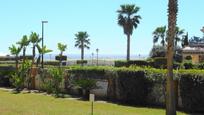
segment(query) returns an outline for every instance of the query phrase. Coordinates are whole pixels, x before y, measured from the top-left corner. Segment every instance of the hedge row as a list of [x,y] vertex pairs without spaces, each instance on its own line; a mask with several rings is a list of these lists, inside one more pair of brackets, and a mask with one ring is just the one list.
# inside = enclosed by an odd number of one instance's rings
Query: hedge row
[[135,60],[125,61],[121,60],[115,61],[115,67],[128,67],[133,65],[140,66],[148,66],[156,68],[166,68],[167,62],[167,58],[163,57],[158,57],[154,58],[154,59],[150,61],[142,60]]
[[[112,100],[118,100],[119,102],[137,105],[160,105],[165,106],[165,77],[166,69],[158,69],[143,67],[144,68],[138,67],[132,67],[128,68],[124,67],[120,68],[112,67],[72,67],[68,69],[68,73],[75,77],[99,79],[106,79],[109,81],[108,92],[108,98]],[[174,70],[175,76],[179,82],[180,94],[182,102],[183,108],[185,111],[192,112],[204,112],[204,75],[204,70],[195,70],[191,69],[189,70]]]

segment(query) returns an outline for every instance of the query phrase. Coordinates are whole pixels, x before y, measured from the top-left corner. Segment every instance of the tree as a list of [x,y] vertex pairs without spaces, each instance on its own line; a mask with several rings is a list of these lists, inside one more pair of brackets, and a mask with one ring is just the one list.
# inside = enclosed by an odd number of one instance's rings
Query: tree
[[61,65],[63,53],[67,48],[67,45],[60,43],[58,43],[58,50],[60,50],[60,55],[59,53],[60,60],[59,61]]
[[38,67],[38,65],[40,62],[41,55],[44,54],[52,52],[53,51],[49,49],[48,50],[46,46],[40,47],[40,45],[38,45],[36,46],[40,55],[39,56],[37,60],[36,66]]
[[[153,35],[153,42],[154,44],[158,42],[159,40],[160,38],[161,40],[161,42],[162,46],[166,46],[167,40],[167,36],[166,35],[167,31],[166,26],[160,26],[162,27],[158,27],[154,30]],[[174,42],[174,46],[177,47],[178,42],[182,41],[181,38],[184,33],[184,29],[180,29],[177,25],[176,30],[176,32]]]
[[182,42],[181,45],[183,48],[189,45],[188,34],[188,33],[182,38]]
[[165,57],[166,55],[166,47],[159,45],[154,45],[149,55],[151,58],[160,57]]
[[19,57],[18,56],[21,51],[21,48],[19,47],[14,46],[16,45],[11,45],[13,46],[9,47],[10,53],[13,55],[15,55],[15,60],[16,66],[16,70],[18,70],[18,59]]
[[75,37],[76,42],[75,43],[75,47],[77,47],[81,49],[81,60],[84,60],[84,48],[90,49],[89,44],[90,46],[90,39],[88,39],[89,35],[88,36],[87,32],[79,32],[76,34],[75,35],[76,39]]
[[134,5],[126,4],[128,5],[121,5],[119,10],[116,11],[119,13],[118,18],[118,25],[122,27],[123,27],[124,34],[127,35],[127,56],[126,58],[128,62],[130,59],[130,36],[132,35],[134,27],[136,29],[138,25],[140,22],[141,17],[140,15],[136,15],[138,12],[140,8]]
[[174,40],[176,33],[176,23],[177,19],[178,5],[178,1],[176,0],[168,0],[168,27],[167,38],[168,42],[167,51],[167,87],[166,92],[167,90],[166,97],[166,115],[176,115],[176,111],[175,96],[174,89],[173,72],[173,63],[174,45]]
[[17,42],[17,44],[19,44],[21,49],[23,49],[23,65],[25,63],[26,49],[30,42],[26,35],[24,35],[21,40],[22,41]]
[[166,35],[166,26],[160,26],[162,27],[158,27],[154,30],[153,34],[154,38],[153,36],[153,42],[154,44],[158,42],[159,39],[161,39],[161,43],[163,47],[166,45],[166,40],[167,42]]
[[174,46],[177,47],[177,43],[183,40],[181,39],[183,38],[181,38],[184,33],[184,29],[180,29],[179,27],[176,27],[176,33],[174,42]]
[[32,47],[32,54],[33,52],[32,56],[33,60],[32,58],[32,66],[35,62],[35,60],[36,50],[35,52],[36,47],[38,44],[42,39],[38,37],[40,36],[36,33],[34,32],[32,32],[30,36],[30,39],[29,39],[33,46]]

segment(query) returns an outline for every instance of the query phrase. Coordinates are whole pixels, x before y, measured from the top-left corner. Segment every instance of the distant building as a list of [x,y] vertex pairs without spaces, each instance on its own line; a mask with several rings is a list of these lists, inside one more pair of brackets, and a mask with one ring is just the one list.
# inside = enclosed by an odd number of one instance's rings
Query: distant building
[[204,38],[194,37],[190,40],[189,41],[189,45],[184,47],[182,50],[183,57],[183,61],[184,60],[188,57],[190,56],[192,60],[192,63],[196,64],[197,63],[204,62]]

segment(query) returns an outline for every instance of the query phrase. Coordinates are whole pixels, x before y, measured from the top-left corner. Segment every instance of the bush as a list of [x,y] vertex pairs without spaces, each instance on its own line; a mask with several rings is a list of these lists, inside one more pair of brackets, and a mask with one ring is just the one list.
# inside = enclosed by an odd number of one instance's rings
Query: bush
[[146,78],[144,71],[126,71],[122,70],[117,72],[118,78],[117,77],[118,84],[119,96],[119,100],[123,102],[124,103],[132,104],[137,105],[146,105],[147,103],[146,98],[147,100],[148,93],[150,92],[151,86],[152,85],[150,81]]
[[128,67],[132,65],[141,66],[149,66],[149,62],[144,60],[134,60],[126,61],[118,60],[120,61],[115,61],[115,67]]
[[185,111],[190,112],[204,112],[204,80],[204,75],[197,71],[195,71],[191,73],[181,74],[180,77],[180,93],[182,100],[182,104],[184,108]]
[[183,64],[184,69],[193,69],[194,67],[194,65],[192,63],[188,62],[184,63]]
[[188,60],[192,60],[192,57],[190,56],[186,56],[185,59]]
[[165,57],[166,55],[166,47],[161,46],[157,45],[159,46],[153,46],[153,47],[149,55],[151,58],[160,57]]
[[86,60],[77,60],[77,64],[87,64],[88,61]]
[[57,66],[59,65],[59,62],[57,61],[46,61],[45,60],[44,65],[48,65]]
[[154,57],[154,62],[153,67],[158,68],[163,68],[161,69],[167,68],[167,58],[163,57],[156,57],[155,59]]
[[0,67],[0,86],[6,87],[10,87],[12,84],[10,81],[11,75],[14,74],[14,68],[10,67]]
[[55,60],[56,60],[60,61],[60,57],[62,62],[64,60],[67,60],[67,56],[63,56],[61,57],[58,55],[59,56],[55,56]]

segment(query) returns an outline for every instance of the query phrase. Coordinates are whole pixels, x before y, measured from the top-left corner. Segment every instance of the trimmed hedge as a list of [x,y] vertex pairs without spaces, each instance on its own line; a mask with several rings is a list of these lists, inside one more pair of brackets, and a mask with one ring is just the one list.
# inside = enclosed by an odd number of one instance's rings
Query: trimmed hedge
[[180,93],[182,100],[183,107],[185,111],[190,112],[200,112],[204,113],[204,74],[196,73],[196,70],[195,73],[192,73],[182,74],[180,78]]
[[163,57],[155,57],[154,59],[154,63],[153,67],[158,68],[162,68],[163,69],[167,68],[167,58]]
[[61,57],[62,62],[64,60],[67,60],[67,56],[64,56],[64,55],[60,57],[61,56],[57,55],[56,57],[55,55],[55,60],[61,61],[60,60]]
[[8,87],[12,86],[10,80],[11,74],[16,70],[12,67],[0,67],[0,86],[7,87]]
[[77,64],[87,64],[89,62],[86,60],[77,60]]
[[115,67],[128,67],[132,65],[141,66],[149,66],[149,62],[144,60],[132,60],[128,61],[118,60],[119,61],[115,61]]

